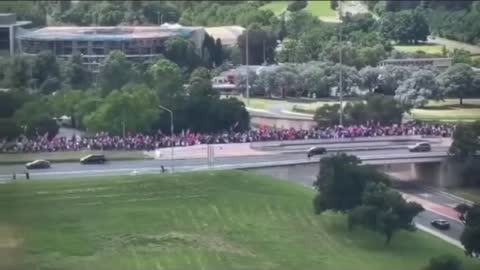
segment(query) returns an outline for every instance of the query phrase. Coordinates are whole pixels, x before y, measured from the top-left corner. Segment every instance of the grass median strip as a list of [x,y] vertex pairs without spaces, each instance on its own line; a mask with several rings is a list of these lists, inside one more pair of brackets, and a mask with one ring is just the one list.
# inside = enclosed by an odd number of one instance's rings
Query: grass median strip
[[164,175],[106,177],[88,181],[78,179],[6,184],[0,186],[0,210],[2,223],[9,228],[7,237],[17,244],[9,248],[17,251],[8,259],[16,265],[15,269],[119,269],[330,269],[418,269],[427,264],[430,257],[447,253],[456,255],[464,262],[467,270],[479,269],[480,261],[465,258],[461,250],[425,233],[419,231],[412,233],[402,232],[395,236],[390,246],[384,246],[384,238],[380,235],[359,229],[351,232],[347,229],[345,216],[328,212],[319,217],[313,214],[311,203],[314,191],[300,185],[239,171],[223,171]]

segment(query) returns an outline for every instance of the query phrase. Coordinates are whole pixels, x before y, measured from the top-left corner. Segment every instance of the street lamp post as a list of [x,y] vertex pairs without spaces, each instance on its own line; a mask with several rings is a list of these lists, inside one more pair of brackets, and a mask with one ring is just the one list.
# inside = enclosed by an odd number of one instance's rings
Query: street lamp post
[[339,80],[340,100],[340,107],[339,124],[342,125],[343,125],[343,67],[342,62],[343,58],[342,53],[342,27],[340,24],[339,29],[339,55],[339,61],[340,65],[339,70]]
[[174,145],[173,141],[174,133],[173,112],[169,109],[161,105],[158,105],[159,108],[169,112],[170,116],[170,123],[171,141],[171,173],[173,173],[175,168],[174,162]]
[[249,37],[248,31],[249,32],[247,28],[246,31],[246,88],[247,104],[249,107],[250,103],[250,99],[249,74],[249,41],[248,37]]

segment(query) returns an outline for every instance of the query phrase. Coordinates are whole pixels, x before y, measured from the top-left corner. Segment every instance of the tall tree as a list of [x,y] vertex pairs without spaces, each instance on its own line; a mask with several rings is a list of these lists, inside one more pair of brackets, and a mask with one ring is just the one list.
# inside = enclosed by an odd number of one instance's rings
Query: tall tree
[[435,75],[432,71],[426,70],[420,70],[413,73],[412,77],[402,82],[395,92],[395,99],[408,109],[422,107],[426,105],[431,98],[436,100],[440,99],[444,96],[439,89],[435,79]]
[[475,204],[468,212],[466,216],[465,224],[465,228],[460,238],[460,240],[465,249],[467,255],[471,256],[475,253],[476,255],[480,253],[480,204]]
[[348,222],[350,228],[359,225],[371,230],[379,232],[385,235],[386,239],[385,244],[388,245],[396,231],[403,230],[412,231],[416,229],[412,219],[424,210],[422,206],[414,202],[407,202],[400,193],[389,188],[384,183],[371,183],[366,184],[362,199],[362,204],[354,208],[349,214]]
[[425,17],[422,12],[417,10],[413,12],[404,10],[399,12],[391,13],[393,12],[388,12],[380,18],[379,23],[379,30],[383,35],[389,39],[402,43],[408,44],[409,43],[418,43],[418,41],[426,41],[427,37],[430,33],[428,24]]
[[6,69],[5,76],[6,86],[15,89],[24,90],[28,87],[34,88],[36,87],[31,87],[30,83],[32,78],[31,73],[31,66],[28,61],[26,57],[21,55],[16,55],[11,57],[8,65],[8,69]]
[[468,157],[475,155],[476,152],[480,150],[480,141],[477,139],[480,135],[480,123],[478,122],[471,124],[463,124],[457,125],[453,133],[452,139],[453,139],[452,143],[450,147],[449,152],[454,155],[461,160],[464,160]]
[[[357,87],[360,83],[360,78],[358,72],[355,68],[344,65],[338,63],[331,67],[327,71],[329,82],[330,87],[335,89],[336,91],[334,92],[337,97],[340,95],[340,90],[343,90],[343,95],[349,95],[354,87]],[[340,89],[339,83],[340,79],[340,71],[342,74],[342,89]]]
[[447,95],[455,96],[459,98],[460,105],[463,105],[463,100],[466,95],[473,89],[473,84],[475,76],[474,72],[470,66],[465,64],[459,63],[461,64],[456,64],[450,67],[445,71],[438,77],[438,81],[439,85],[443,88]]
[[319,214],[327,210],[342,212],[348,212],[361,204],[364,190],[368,182],[379,183],[388,183],[388,178],[384,175],[376,171],[373,167],[367,166],[360,166],[361,161],[355,156],[351,156],[344,153],[322,158],[320,161],[320,172],[313,186],[319,191],[314,199],[313,204],[315,213]]
[[182,96],[184,92],[182,76],[180,68],[174,63],[166,59],[160,59],[154,64],[150,67],[149,71],[153,79],[152,89],[156,91],[158,97],[163,101],[171,100],[178,96]]
[[369,93],[373,93],[375,89],[379,88],[381,73],[382,75],[382,71],[381,69],[376,67],[366,66],[359,71],[359,74],[361,82],[361,86],[369,91]]
[[319,126],[323,126],[327,127],[337,125],[339,122],[340,109],[340,105],[338,104],[326,104],[316,109],[314,116],[314,120]]
[[265,62],[269,63],[273,62],[274,56],[274,51],[277,45],[277,40],[275,34],[271,31],[266,30],[261,28],[258,24],[252,25],[238,37],[237,43],[241,53],[242,57],[242,63],[245,64],[246,62],[246,52],[247,46],[246,40],[248,34],[248,41],[249,59],[248,61],[250,65],[260,65]]
[[214,97],[218,97],[219,93],[212,88],[212,84],[209,71],[208,69],[201,67],[194,70],[190,76],[189,83],[189,92],[191,96]]
[[133,74],[131,62],[127,59],[124,53],[120,51],[113,51],[109,53],[109,54],[105,62],[100,71],[99,77],[101,90],[104,96],[108,95],[111,91],[120,89],[129,82],[132,75]]
[[62,68],[63,76],[65,82],[68,88],[85,90],[90,87],[92,83],[92,77],[93,77],[91,73],[86,66],[82,64],[82,58],[80,54],[75,54],[66,61]]
[[[194,43],[190,40],[186,38],[180,37],[174,37],[166,40],[165,56],[166,58],[180,66],[185,68],[190,71],[197,67],[201,64],[201,60]],[[210,38],[212,44],[208,45],[211,51],[211,46],[214,46],[214,41]]]
[[58,64],[56,58],[51,51],[42,51],[33,58],[32,69],[32,77],[37,80],[38,85],[42,84],[48,77],[57,78],[57,80],[60,76],[60,69]]
[[[81,128],[81,121],[86,114],[92,111],[81,110],[86,103],[94,102],[98,105],[102,101],[100,97],[96,96],[91,91],[73,90],[69,91],[58,91],[55,95],[50,97],[50,103],[53,109],[55,116],[59,117],[65,115],[71,117],[71,123],[74,128]],[[90,106],[89,109],[96,109],[96,106],[92,108]]]
[[386,95],[394,95],[396,90],[401,83],[410,77],[413,72],[412,68],[408,67],[388,65],[383,68],[383,71],[379,78],[380,83],[379,92]]
[[330,95],[329,81],[326,72],[326,67],[319,65],[307,65],[299,71],[301,86],[311,97],[314,93],[316,97],[329,97]]
[[158,103],[158,99],[154,93],[144,85],[127,85],[124,89],[112,91],[105,99],[103,103],[97,109],[86,116],[84,121],[88,130],[93,131],[108,131],[115,134],[123,134],[126,132],[149,132],[153,123],[155,122],[159,115]]

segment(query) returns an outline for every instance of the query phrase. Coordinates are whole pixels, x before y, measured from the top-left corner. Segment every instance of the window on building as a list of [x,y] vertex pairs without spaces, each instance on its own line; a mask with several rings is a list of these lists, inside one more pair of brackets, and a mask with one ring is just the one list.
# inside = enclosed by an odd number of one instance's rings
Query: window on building
[[10,33],[9,28],[0,28],[0,50],[9,50],[10,48]]

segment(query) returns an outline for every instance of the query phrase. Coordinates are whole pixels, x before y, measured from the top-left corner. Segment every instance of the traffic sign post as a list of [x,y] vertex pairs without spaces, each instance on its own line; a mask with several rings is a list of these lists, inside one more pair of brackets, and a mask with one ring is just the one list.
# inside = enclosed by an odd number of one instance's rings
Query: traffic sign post
[[214,146],[212,145],[208,145],[207,148],[207,158],[209,167],[213,166],[214,164]]

